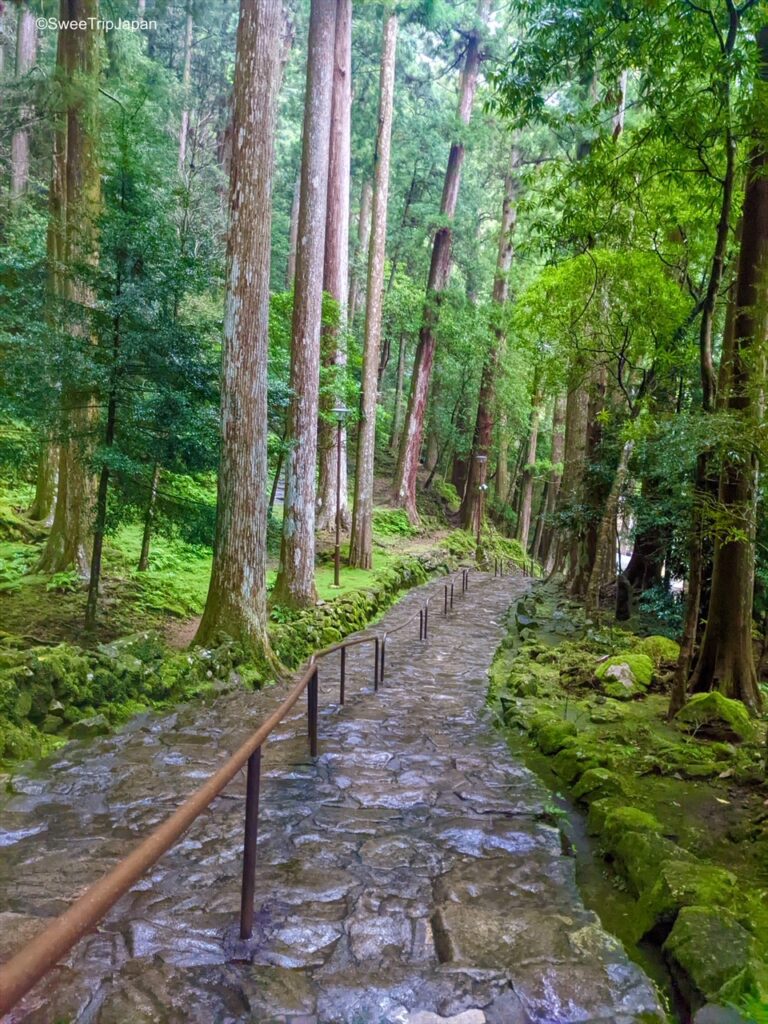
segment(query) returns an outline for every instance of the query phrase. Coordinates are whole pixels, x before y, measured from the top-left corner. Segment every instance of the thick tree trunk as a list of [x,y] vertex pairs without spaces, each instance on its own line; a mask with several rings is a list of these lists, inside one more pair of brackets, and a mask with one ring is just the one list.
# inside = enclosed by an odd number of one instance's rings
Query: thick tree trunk
[[[26,104],[17,111],[20,126],[13,134],[11,144],[11,195],[15,198],[26,192],[29,178],[29,130],[28,125],[31,115],[31,109]],[[18,9],[17,26],[15,75],[17,80],[24,78],[35,64],[37,45],[37,32],[35,16],[29,9],[26,3],[20,3]]]
[[[726,696],[740,700],[756,712],[761,706],[752,646],[752,616],[754,568],[756,453],[753,448],[747,452],[727,453],[720,470],[719,505],[728,518],[730,528],[716,532],[712,583],[706,628],[691,682],[691,690],[719,688]],[[732,354],[723,354],[728,359],[727,376],[729,388],[726,408],[742,423],[744,439],[753,437],[761,421],[758,395],[763,384],[768,293],[768,153],[761,140],[750,154],[742,217],[742,239],[736,289],[736,306]],[[759,31],[761,92],[768,90],[768,25]]]
[[[411,522],[417,522],[416,485],[432,369],[434,361],[441,298],[449,280],[452,264],[452,235],[465,152],[463,141],[454,141],[451,147],[444,182],[440,211],[441,225],[435,233],[421,330],[414,360],[408,406],[393,487],[394,503],[406,509]],[[469,124],[478,80],[481,57],[481,41],[478,31],[472,31],[469,35],[463,72],[461,79],[458,118],[463,125]],[[488,15],[491,0],[479,0],[479,18],[482,22]]]
[[[330,136],[324,272],[324,289],[339,305],[339,326],[324,327],[322,338],[322,363],[340,377],[345,371],[347,361],[346,340],[349,232],[351,77],[351,0],[337,0],[334,70]],[[333,419],[332,409],[336,403],[334,393],[328,389],[321,399],[321,416],[318,428],[318,448],[319,470],[316,529],[329,530],[335,526],[338,466],[340,470],[339,487],[341,525],[347,530],[350,522],[347,474],[347,432],[345,426],[339,431]]]
[[267,492],[267,378],[272,189],[276,105],[280,73],[280,50],[274,45],[282,23],[280,5],[271,0],[242,0],[237,35],[233,119],[234,127],[229,196],[230,218],[227,252],[227,282],[225,328],[222,352],[221,453],[218,482],[216,531],[212,572],[206,604],[195,642],[207,645],[223,634],[236,638],[253,651],[268,653],[266,592]]
[[531,414],[531,421],[526,461],[523,471],[521,485],[520,512],[518,520],[516,535],[524,551],[528,546],[533,498],[534,472],[534,466],[536,459],[542,398],[540,394],[536,394],[533,400]]
[[[509,168],[505,180],[492,298],[493,319],[490,345],[483,362],[472,448],[465,485],[462,491],[461,522],[464,529],[476,532],[483,494],[480,488],[486,485],[489,456],[492,442],[497,401],[496,394],[496,381],[498,370],[506,345],[506,336],[502,311],[509,298],[509,274],[514,256],[513,235],[517,217],[515,170],[519,162],[519,152],[516,146],[512,150]],[[501,466],[502,452],[500,448],[499,465],[497,469],[497,488],[500,500],[504,501],[507,494],[501,495],[500,486],[509,486],[505,483],[507,455],[503,454],[505,466]]]
[[190,119],[190,97],[193,30],[194,25],[193,18],[193,0],[187,0],[185,22],[184,47],[184,57],[182,75],[182,86],[184,107],[182,111],[179,135],[178,158],[178,166],[179,172],[183,177],[186,166],[187,148]]
[[[99,70],[99,34],[89,29],[69,28],[59,31],[57,50],[57,66],[64,82],[79,82],[79,88],[70,92],[56,128],[51,193],[51,221],[48,238],[53,296],[62,297],[83,313],[83,320],[72,324],[71,332],[84,335],[88,333],[87,315],[96,302],[91,287],[75,277],[70,269],[97,262],[97,223],[100,200],[100,176],[98,163],[96,86]],[[90,574],[88,553],[92,530],[93,482],[89,465],[96,411],[92,396],[67,381],[62,389],[61,424],[57,499],[51,530],[38,565],[38,571],[56,573],[73,567],[83,576]],[[98,0],[61,0],[59,18],[72,24],[97,18]]]
[[287,428],[286,487],[280,565],[273,595],[275,603],[297,608],[315,604],[315,517],[320,349],[329,149],[335,42],[336,0],[312,0],[310,16],[298,239],[292,333],[290,384],[292,395],[288,411]]
[[289,241],[289,249],[285,283],[286,290],[291,290],[294,286],[296,267],[296,257],[298,234],[298,222],[300,198],[301,179],[300,174],[295,183],[290,218]]
[[399,337],[395,395],[389,448],[391,452],[396,452],[398,448],[402,427],[405,366],[405,335],[403,331]]
[[600,519],[596,548],[596,557],[592,566],[586,591],[585,606],[588,615],[596,613],[599,609],[599,605],[602,588],[609,583],[615,581],[617,568],[616,561],[617,544],[616,539],[616,525],[620,502],[629,474],[629,465],[634,446],[633,441],[627,441],[623,447],[619,462]]
[[48,442],[43,442],[38,458],[34,499],[27,513],[30,519],[43,522],[48,526],[52,525],[53,513],[56,499],[58,466],[58,453],[54,445]]
[[392,13],[387,18],[384,28],[380,74],[380,91],[378,125],[375,154],[374,187],[372,205],[372,230],[369,251],[362,379],[361,419],[358,438],[353,515],[349,562],[353,566],[369,569],[372,565],[372,524],[377,384],[383,303],[383,290],[389,180],[391,130],[392,126],[397,28],[397,16]]
[[553,414],[551,456],[552,467],[547,484],[545,499],[540,518],[540,529],[537,529],[537,538],[532,556],[548,569],[550,568],[550,554],[553,544],[554,530],[550,520],[557,507],[563,472],[563,464],[565,444],[565,422],[566,402],[564,396],[560,395],[555,399]]
[[365,276],[365,269],[367,265],[371,227],[371,218],[373,187],[371,181],[366,179],[363,183],[359,210],[357,242],[351,268],[349,286],[348,304],[347,304],[349,320],[351,324],[360,305],[362,294],[360,288],[361,279]]
[[[562,479],[557,511],[567,516],[575,516],[575,507],[580,503],[587,447],[587,433],[589,394],[582,380],[575,380],[569,388],[566,399],[565,426],[565,442]],[[551,559],[553,572],[565,571],[568,575],[574,573],[579,560],[579,529],[575,523],[567,527],[561,527],[555,539],[555,550]],[[575,370],[578,377],[584,372],[578,365]]]
[[138,564],[138,571],[143,572],[148,571],[152,534],[155,516],[157,497],[161,475],[161,468],[158,462],[154,464],[144,519],[141,549]]

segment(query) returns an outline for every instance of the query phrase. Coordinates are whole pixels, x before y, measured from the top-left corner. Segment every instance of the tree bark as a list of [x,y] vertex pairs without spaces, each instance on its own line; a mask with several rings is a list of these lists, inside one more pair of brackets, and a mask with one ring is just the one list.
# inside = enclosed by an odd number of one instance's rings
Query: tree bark
[[395,395],[389,448],[391,452],[396,452],[398,448],[402,427],[405,362],[405,333],[401,332],[399,337]]
[[267,378],[272,192],[276,106],[280,72],[280,50],[275,45],[281,22],[281,5],[271,0],[241,0],[236,50],[233,120],[234,125],[229,197],[230,217],[227,251],[226,313],[222,357],[221,444],[213,566],[206,604],[195,642],[207,645],[223,634],[233,637],[255,652],[269,655],[266,596],[267,489]]
[[527,551],[528,545],[533,499],[534,469],[537,450],[542,397],[538,393],[534,395],[531,413],[531,421],[527,454],[521,482],[520,512],[517,525],[517,537],[523,549]]
[[[411,521],[417,523],[416,485],[432,369],[434,361],[441,298],[449,280],[452,264],[452,235],[465,152],[463,141],[454,141],[451,146],[444,182],[440,211],[441,225],[435,233],[421,329],[415,355],[408,406],[393,487],[393,502],[405,509]],[[458,118],[463,125],[469,124],[478,80],[481,57],[481,41],[479,31],[474,29],[469,35],[464,66],[461,78]],[[483,22],[488,14],[491,0],[479,0],[478,13],[479,21]]]
[[[29,130],[28,125],[31,115],[31,110],[25,103],[18,111],[20,126],[13,133],[11,144],[11,196],[17,198],[26,192],[29,179]],[[18,9],[17,26],[15,75],[17,80],[24,78],[35,64],[37,45],[37,31],[35,17],[26,3],[21,3]]]
[[194,25],[193,18],[193,0],[187,0],[185,22],[184,45],[184,58],[182,76],[182,84],[184,108],[182,110],[179,134],[178,161],[179,173],[183,176],[185,171],[190,117],[190,96],[193,29]]
[[[337,302],[339,309],[339,326],[324,326],[322,337],[322,364],[341,378],[347,363],[346,345],[349,231],[351,80],[351,47],[352,17],[351,0],[337,0],[335,47],[330,137],[324,269],[324,290]],[[336,523],[337,465],[340,469],[338,485],[341,525],[347,530],[350,522],[347,473],[347,431],[343,425],[340,432],[331,410],[341,397],[336,379],[334,390],[327,389],[321,398],[321,416],[318,427],[318,448],[319,470],[316,529],[331,530]]]
[[[97,223],[100,200],[100,178],[97,141],[97,89],[99,70],[99,35],[96,31],[69,27],[58,32],[56,67],[64,83],[78,82],[78,88],[68,90],[65,108],[56,120],[48,241],[52,295],[83,311],[84,319],[96,303],[92,288],[74,275],[73,268],[95,264],[98,258]],[[89,465],[96,411],[92,395],[77,388],[73,382],[65,382],[62,390],[57,499],[52,526],[38,565],[38,571],[56,573],[74,567],[82,576],[89,576],[89,552],[92,529],[93,482]],[[59,18],[71,24],[98,17],[98,0],[61,0]],[[71,325],[71,333],[85,335],[89,329],[83,321]]]
[[372,230],[369,250],[362,378],[361,418],[358,437],[354,501],[349,561],[352,566],[367,568],[372,567],[372,524],[377,388],[382,316],[390,157],[397,31],[397,16],[391,12],[385,22],[382,45],[378,125],[374,163],[374,187],[372,203]]
[[[589,396],[583,381],[578,378],[584,370],[578,365],[574,368],[577,379],[573,380],[567,392],[565,416],[565,439],[562,480],[557,508],[560,514],[570,515],[580,501],[587,447],[587,433]],[[555,549],[551,559],[552,571],[574,572],[579,560],[579,532],[576,524],[560,527],[555,538]]]
[[298,234],[298,221],[300,198],[301,177],[300,174],[295,183],[290,218],[289,249],[285,283],[286,289],[290,291],[294,286],[296,267],[296,257]]
[[596,556],[590,573],[586,591],[585,606],[588,615],[596,613],[599,609],[600,598],[603,586],[615,580],[617,568],[616,563],[616,524],[620,500],[629,475],[629,465],[634,447],[633,441],[627,441],[623,446],[620,458],[600,520],[596,546]]
[[533,553],[533,557],[541,562],[545,567],[549,567],[549,560],[553,542],[554,530],[550,521],[557,506],[562,477],[565,442],[564,426],[565,422],[565,396],[559,395],[555,400],[553,414],[551,456],[552,468],[548,479],[545,499],[542,510]]
[[358,310],[362,296],[359,285],[363,272],[363,268],[367,265],[371,225],[371,214],[373,186],[370,180],[366,179],[363,183],[361,197],[358,224],[358,234],[356,248],[351,267],[348,302],[348,316],[351,324],[354,320],[355,315]]
[[154,464],[144,519],[141,548],[137,571],[144,572],[149,569],[149,560],[153,527],[154,523],[158,491],[161,475],[161,468],[159,463]]
[[287,420],[286,487],[280,565],[273,595],[275,603],[297,608],[315,604],[315,515],[319,389],[320,343],[329,150],[335,38],[336,0],[312,0],[310,16],[298,239],[293,317],[290,378],[291,396]]
[[[719,528],[715,537],[712,584],[706,628],[690,684],[691,691],[717,688],[727,696],[743,701],[752,711],[759,711],[762,702],[758,685],[752,645],[752,617],[755,545],[755,488],[757,472],[757,454],[750,441],[759,427],[761,415],[759,395],[764,383],[764,349],[768,322],[766,307],[768,290],[768,157],[762,138],[750,154],[743,206],[741,251],[736,286],[736,304],[732,353],[726,353],[728,390],[727,408],[741,424],[750,452],[727,453],[721,466],[718,497],[721,510],[728,515],[728,529]],[[759,92],[768,91],[768,24],[757,34],[761,60]]]

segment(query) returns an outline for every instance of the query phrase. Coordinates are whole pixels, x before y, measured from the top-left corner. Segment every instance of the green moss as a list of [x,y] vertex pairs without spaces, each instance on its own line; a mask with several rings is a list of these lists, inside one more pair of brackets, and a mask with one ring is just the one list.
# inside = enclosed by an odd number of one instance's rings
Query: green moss
[[575,736],[577,732],[576,726],[572,722],[555,718],[548,715],[537,715],[531,722],[530,728],[538,746],[546,754],[552,754],[556,753],[566,746],[570,738]]
[[680,648],[679,644],[667,637],[659,635],[653,635],[642,639],[637,646],[639,651],[651,658],[655,666],[658,667],[664,664],[669,665],[675,664],[679,658]]
[[652,888],[644,893],[639,900],[636,925],[638,939],[660,926],[667,927],[673,922],[682,908],[694,906],[729,908],[738,895],[738,885],[736,877],[727,870],[700,862],[674,859],[666,862],[659,866],[657,878]]
[[432,489],[445,504],[448,510],[453,513],[458,512],[461,505],[461,499],[454,485],[449,482],[441,480],[435,480],[432,484]]
[[718,994],[725,984],[731,983],[755,956],[755,939],[727,910],[705,906],[688,906],[681,910],[663,947],[667,957],[678,971],[682,970],[699,994],[707,1000],[717,1001]]
[[675,717],[677,722],[683,727],[704,736],[740,741],[750,741],[756,739],[756,731],[745,705],[739,701],[729,699],[717,691],[693,695]]
[[580,739],[573,739],[562,749],[556,755],[553,760],[552,766],[557,775],[567,783],[572,784],[584,774],[593,769],[599,767],[600,762],[591,744]]
[[696,859],[673,841],[653,831],[643,831],[631,830],[618,833],[614,835],[610,851],[615,867],[629,883],[635,895],[639,896],[651,890],[657,879],[660,867],[671,860],[680,860],[690,863]]
[[583,773],[573,791],[573,795],[578,799],[596,800],[611,796],[626,795],[627,791],[627,786],[621,776],[605,768],[597,767],[589,769]]
[[610,657],[598,665],[595,671],[596,678],[602,682],[602,688],[606,695],[619,699],[630,699],[641,695],[653,682],[654,665],[650,657],[644,654],[628,653],[621,653]]
[[589,811],[588,828],[590,834],[601,836],[611,845],[626,832],[661,834],[663,829],[659,821],[651,814],[633,806],[628,806],[622,801],[615,798],[603,798],[592,803]]

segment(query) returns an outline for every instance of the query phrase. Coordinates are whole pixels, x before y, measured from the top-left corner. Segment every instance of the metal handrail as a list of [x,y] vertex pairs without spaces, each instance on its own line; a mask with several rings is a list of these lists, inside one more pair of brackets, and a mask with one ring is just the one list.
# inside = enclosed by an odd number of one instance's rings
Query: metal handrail
[[[247,941],[252,935],[254,908],[255,875],[262,745],[307,690],[309,756],[317,757],[318,721],[318,660],[338,651],[341,655],[340,704],[345,704],[346,649],[367,643],[374,644],[374,691],[384,675],[386,639],[417,619],[416,613],[405,622],[383,633],[342,641],[313,653],[305,670],[282,702],[261,725],[216,772],[107,874],[94,883],[61,914],[0,967],[0,1016],[12,1009],[140,879],[181,837],[246,764],[247,771],[245,819],[240,925],[240,938]],[[419,610],[420,626],[419,640],[427,640],[428,610],[432,594]],[[453,605],[454,576],[462,575],[462,594],[468,587],[469,567],[463,567],[450,576],[451,609]],[[444,615],[448,612],[448,582],[445,583]]]

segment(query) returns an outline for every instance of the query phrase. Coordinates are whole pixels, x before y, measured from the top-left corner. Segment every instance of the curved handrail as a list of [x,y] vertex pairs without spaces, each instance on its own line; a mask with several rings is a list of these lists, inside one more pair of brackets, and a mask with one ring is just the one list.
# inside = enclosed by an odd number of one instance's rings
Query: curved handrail
[[[306,690],[308,694],[309,741],[311,756],[317,754],[318,660],[338,651],[342,657],[340,704],[344,703],[345,655],[349,648],[368,643],[374,644],[374,690],[384,674],[384,655],[387,638],[421,617],[419,639],[426,639],[426,619],[430,601],[437,595],[429,595],[421,608],[402,624],[383,632],[339,642],[313,653],[304,671],[282,702],[261,725],[216,772],[111,870],[95,882],[64,911],[0,967],[0,1015],[5,1014],[44,977],[75,944],[104,917],[120,898],[171,848],[244,766],[248,766],[241,922],[241,939],[250,938],[253,913],[253,871],[255,855],[261,748],[271,733],[283,720]],[[452,590],[457,576],[462,574],[462,593],[468,585],[469,566],[448,575]]]

